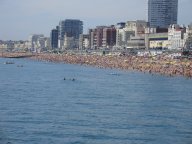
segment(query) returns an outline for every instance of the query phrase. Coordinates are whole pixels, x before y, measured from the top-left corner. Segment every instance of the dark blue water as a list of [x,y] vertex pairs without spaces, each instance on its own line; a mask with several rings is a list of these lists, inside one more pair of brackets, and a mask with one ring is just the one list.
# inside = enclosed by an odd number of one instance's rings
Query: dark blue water
[[[157,75],[152,75],[136,72],[127,72],[118,70],[100,69],[76,65],[58,64],[42,62],[20,59],[14,60],[15,64],[11,65],[2,64],[9,59],[0,59],[0,144],[94,144],[192,144],[192,80],[180,77],[168,77]],[[23,65],[23,67],[17,67],[17,65]],[[71,80],[75,77],[75,81]],[[66,80],[63,80],[65,76]]]

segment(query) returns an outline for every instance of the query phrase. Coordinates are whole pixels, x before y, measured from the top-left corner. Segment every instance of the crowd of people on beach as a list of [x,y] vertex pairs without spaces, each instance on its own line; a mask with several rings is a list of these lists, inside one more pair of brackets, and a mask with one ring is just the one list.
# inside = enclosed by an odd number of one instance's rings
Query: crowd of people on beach
[[23,52],[0,52],[0,57],[9,58],[21,58],[30,57],[34,55],[35,54]]
[[89,65],[94,66],[101,68],[111,68],[127,70],[135,70],[143,72],[153,73],[157,73],[166,75],[171,76],[176,76],[182,75],[186,77],[192,77],[192,61],[188,59],[182,59],[184,58],[178,59],[173,59],[164,54],[156,56],[136,56],[130,55],[126,56],[108,55],[90,55],[70,54],[40,54],[33,57],[32,58],[32,59],[49,61],[50,62],[61,62],[73,64]]
[[[163,54],[155,56],[142,56],[128,55],[124,56],[114,55],[94,55],[88,54],[90,55],[76,54],[67,54],[69,53],[61,54],[56,54],[44,53],[46,54],[40,53],[42,54],[36,54],[29,58],[42,61],[57,62],[61,62],[65,63],[74,64],[88,65],[95,66],[101,68],[111,68],[127,70],[135,70],[143,72],[153,73],[157,73],[166,75],[171,76],[178,76],[182,75],[186,77],[192,77],[192,61],[189,59],[184,58],[174,59],[165,54]],[[15,53],[14,56],[18,55],[19,54]]]

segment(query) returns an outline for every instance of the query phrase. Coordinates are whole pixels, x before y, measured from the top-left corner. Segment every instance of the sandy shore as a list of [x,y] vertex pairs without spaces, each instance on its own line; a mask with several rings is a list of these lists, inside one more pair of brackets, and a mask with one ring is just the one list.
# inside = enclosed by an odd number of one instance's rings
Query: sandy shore
[[[129,56],[115,56],[107,55],[109,56],[91,55],[84,55],[64,54],[37,54],[39,55],[34,55],[29,58],[36,60],[54,62],[62,62],[66,63],[75,64],[89,65],[98,67],[103,68],[113,68],[127,70],[135,70],[144,72],[155,73],[172,76],[179,76],[192,77],[192,60],[186,59],[173,59],[169,57],[166,55],[162,55],[155,57],[149,57]],[[0,57],[2,57],[1,53]],[[17,55],[16,52],[15,55]]]

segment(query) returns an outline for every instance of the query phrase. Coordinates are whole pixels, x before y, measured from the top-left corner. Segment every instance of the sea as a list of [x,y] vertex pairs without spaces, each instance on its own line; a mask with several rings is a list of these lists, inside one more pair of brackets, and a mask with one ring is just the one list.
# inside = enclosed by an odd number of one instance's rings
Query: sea
[[151,74],[134,71],[127,71],[115,69],[102,68],[81,65],[77,65],[61,63],[55,63],[25,59],[8,59],[0,58],[0,144],[192,144],[192,79],[188,79],[182,76],[172,77],[155,74]]

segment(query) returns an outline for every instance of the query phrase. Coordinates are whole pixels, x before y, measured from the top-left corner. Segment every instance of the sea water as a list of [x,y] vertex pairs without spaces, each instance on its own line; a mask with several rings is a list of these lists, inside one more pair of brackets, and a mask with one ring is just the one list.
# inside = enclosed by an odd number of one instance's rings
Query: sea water
[[[169,77],[156,74],[154,75],[131,71],[126,71],[107,69],[101,69],[88,66],[72,65],[67,64],[42,62],[24,59],[1,59],[0,60],[0,144],[192,144],[192,80],[181,77]],[[3,64],[7,61],[14,61],[14,64]]]

